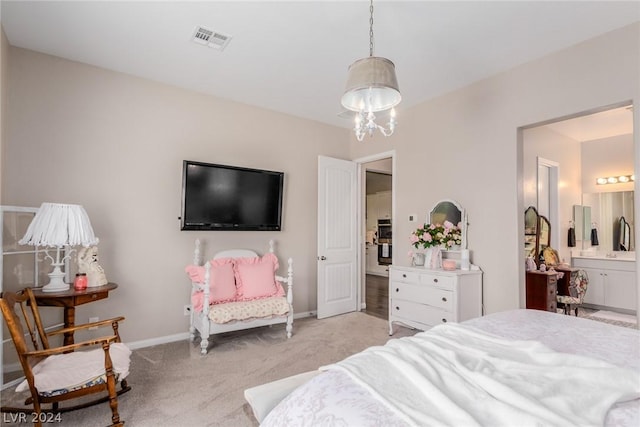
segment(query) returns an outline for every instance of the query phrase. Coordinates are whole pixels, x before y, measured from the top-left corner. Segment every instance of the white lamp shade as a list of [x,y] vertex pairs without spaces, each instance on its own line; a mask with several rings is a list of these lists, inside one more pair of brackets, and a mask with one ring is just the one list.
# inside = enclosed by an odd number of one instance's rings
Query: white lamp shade
[[79,205],[51,203],[43,203],[30,224],[24,236],[18,243],[25,245],[57,247],[82,245],[86,247],[97,244],[98,240],[95,236],[88,216],[84,208]]
[[387,110],[394,107],[400,103],[401,99],[393,62],[385,58],[372,56],[355,61],[350,67],[345,92],[340,100],[343,107],[352,111],[358,111],[375,112]]

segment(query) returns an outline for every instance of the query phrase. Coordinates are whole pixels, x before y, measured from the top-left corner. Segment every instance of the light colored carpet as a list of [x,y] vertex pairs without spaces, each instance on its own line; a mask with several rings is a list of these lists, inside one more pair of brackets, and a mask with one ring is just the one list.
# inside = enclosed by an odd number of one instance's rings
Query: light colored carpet
[[[198,343],[183,341],[136,350],[133,354],[129,380],[132,390],[119,398],[119,412],[127,426],[240,426],[258,426],[243,395],[245,389],[288,376],[316,369],[322,365],[333,363],[373,345],[383,345],[388,339],[388,323],[384,320],[362,313],[356,312],[321,320],[307,318],[294,321],[294,336],[287,341],[283,325],[225,334],[214,340],[214,345],[206,356],[200,356]],[[88,427],[109,425],[111,416],[107,403],[89,408],[62,414],[62,425]],[[18,395],[11,390],[4,390],[1,396],[3,405],[20,406],[26,394]],[[412,335],[416,332],[396,325],[393,338]]]

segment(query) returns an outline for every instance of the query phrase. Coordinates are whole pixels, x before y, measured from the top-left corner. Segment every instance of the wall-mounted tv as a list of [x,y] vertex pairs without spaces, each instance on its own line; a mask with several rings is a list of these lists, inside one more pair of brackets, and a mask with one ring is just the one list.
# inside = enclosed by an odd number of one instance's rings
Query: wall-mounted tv
[[185,160],[183,164],[181,230],[236,230],[275,231],[281,230],[284,173],[272,171],[205,163]]

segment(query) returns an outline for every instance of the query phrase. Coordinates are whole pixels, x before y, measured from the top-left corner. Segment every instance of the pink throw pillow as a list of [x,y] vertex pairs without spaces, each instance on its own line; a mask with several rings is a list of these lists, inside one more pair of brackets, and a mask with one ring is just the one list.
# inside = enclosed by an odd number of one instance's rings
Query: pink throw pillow
[[242,300],[250,300],[275,296],[284,296],[284,291],[281,285],[275,279],[275,273],[279,266],[277,257],[273,253],[268,253],[262,257],[250,258],[237,258],[234,266],[236,282],[238,293],[238,298]]
[[[234,260],[231,258],[223,258],[210,261],[211,268],[210,271],[210,288],[209,300],[210,304],[215,304],[224,302],[235,301],[237,296],[237,290],[235,284],[235,277],[233,268]],[[189,266],[185,269],[194,282],[203,283],[204,281],[205,268],[198,266]],[[195,311],[201,311],[203,304],[203,292],[198,292],[192,295],[192,306]]]

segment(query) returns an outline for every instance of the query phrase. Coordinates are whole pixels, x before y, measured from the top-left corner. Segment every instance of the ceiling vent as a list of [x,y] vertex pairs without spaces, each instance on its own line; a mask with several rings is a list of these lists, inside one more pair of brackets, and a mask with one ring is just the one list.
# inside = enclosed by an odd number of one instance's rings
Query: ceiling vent
[[209,29],[201,26],[196,28],[193,37],[193,41],[199,44],[214,48],[221,51],[225,49],[232,37]]

